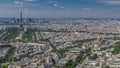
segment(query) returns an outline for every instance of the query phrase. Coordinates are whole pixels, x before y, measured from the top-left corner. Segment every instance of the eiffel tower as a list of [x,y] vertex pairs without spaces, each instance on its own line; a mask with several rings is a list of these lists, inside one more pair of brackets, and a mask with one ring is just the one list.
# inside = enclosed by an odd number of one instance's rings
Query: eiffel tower
[[22,16],[22,12],[20,12],[20,20],[18,30],[19,28],[18,32],[19,31],[18,33],[23,33],[24,31],[23,20]]
[[21,11],[20,14],[20,20],[18,28],[19,39],[22,40],[24,32],[23,20],[22,13]]

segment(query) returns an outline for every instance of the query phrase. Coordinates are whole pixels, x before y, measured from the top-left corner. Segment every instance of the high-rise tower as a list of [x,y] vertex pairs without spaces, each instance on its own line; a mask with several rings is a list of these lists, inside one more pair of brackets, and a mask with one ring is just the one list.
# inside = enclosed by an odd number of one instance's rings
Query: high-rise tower
[[20,12],[20,24],[22,24],[23,23],[22,12]]
[[20,20],[18,30],[19,38],[21,41],[24,33],[24,29],[23,22],[22,12],[20,12]]
[[24,30],[23,23],[22,12],[20,12],[20,17],[19,28],[19,33],[23,32],[22,33],[25,31]]

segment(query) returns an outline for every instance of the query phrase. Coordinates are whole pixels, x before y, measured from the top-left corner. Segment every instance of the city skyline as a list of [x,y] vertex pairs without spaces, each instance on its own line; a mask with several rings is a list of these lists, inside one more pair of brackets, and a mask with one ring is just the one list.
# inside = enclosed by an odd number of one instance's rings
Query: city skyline
[[120,9],[119,10],[120,4],[120,0],[0,0],[0,54],[0,68],[119,68],[120,66],[120,61],[119,63],[120,57],[120,17],[119,13]]
[[91,0],[93,1],[89,0],[8,0],[10,1],[6,0],[1,0],[0,3],[0,17],[18,17],[19,12],[22,11],[24,13],[24,17],[34,17],[38,18],[38,17],[42,18],[46,17],[47,18],[120,18],[119,11],[120,11],[119,6],[120,8],[120,0]]

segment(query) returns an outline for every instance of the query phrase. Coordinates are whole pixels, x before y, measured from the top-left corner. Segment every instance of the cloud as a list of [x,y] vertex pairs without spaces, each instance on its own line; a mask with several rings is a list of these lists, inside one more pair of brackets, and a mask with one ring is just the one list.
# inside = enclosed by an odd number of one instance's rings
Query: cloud
[[120,5],[120,0],[118,1],[107,1],[108,4],[119,5]]
[[92,8],[83,8],[83,10],[90,10]]
[[40,6],[38,5],[40,4],[35,4],[36,7]]
[[59,5],[55,3],[54,6],[57,7]]
[[46,2],[49,2],[47,3],[53,4],[51,3],[56,3],[56,1],[50,0]]
[[64,6],[61,6],[61,8],[64,8]]
[[61,5],[60,5],[56,3],[52,5],[55,7],[57,7],[63,9],[65,7]]
[[38,1],[36,0],[23,0],[26,1],[31,2],[34,1]]
[[100,3],[111,5],[120,5],[120,0],[100,0],[102,1],[99,0],[99,4]]
[[24,3],[19,1],[14,1],[14,4],[21,5]]

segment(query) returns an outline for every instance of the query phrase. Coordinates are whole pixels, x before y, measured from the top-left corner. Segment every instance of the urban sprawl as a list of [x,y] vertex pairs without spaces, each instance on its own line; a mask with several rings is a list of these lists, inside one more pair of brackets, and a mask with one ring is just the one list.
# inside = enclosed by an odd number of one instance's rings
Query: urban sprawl
[[38,19],[26,18],[22,18],[22,12],[20,15],[20,19],[12,18],[1,18],[0,21],[0,64],[1,68],[119,68],[120,66],[120,21],[118,20],[104,19],[100,20],[86,19],[57,19],[53,20],[47,19]]

